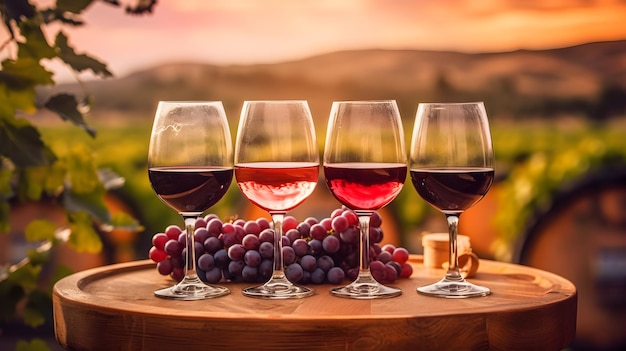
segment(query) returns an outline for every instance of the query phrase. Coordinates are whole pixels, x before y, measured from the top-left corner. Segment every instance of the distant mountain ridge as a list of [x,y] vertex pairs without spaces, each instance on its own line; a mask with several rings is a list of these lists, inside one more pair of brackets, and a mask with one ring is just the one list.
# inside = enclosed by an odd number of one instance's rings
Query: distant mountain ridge
[[[115,110],[151,113],[158,100],[223,100],[227,108],[235,112],[243,100],[258,99],[307,99],[313,110],[322,109],[327,113],[330,101],[344,99],[381,99],[392,98],[412,104],[422,101],[466,99],[486,99],[505,108],[509,102],[545,98],[578,99],[591,99],[606,85],[616,85],[626,89],[626,40],[583,44],[562,48],[543,50],[522,50],[493,53],[469,53],[416,50],[390,50],[376,49],[343,51],[313,56],[305,59],[269,64],[239,65],[219,65],[181,62],[165,64],[139,71],[120,78],[85,82],[96,100],[96,110]],[[78,85],[61,84],[54,89],[78,91]]]

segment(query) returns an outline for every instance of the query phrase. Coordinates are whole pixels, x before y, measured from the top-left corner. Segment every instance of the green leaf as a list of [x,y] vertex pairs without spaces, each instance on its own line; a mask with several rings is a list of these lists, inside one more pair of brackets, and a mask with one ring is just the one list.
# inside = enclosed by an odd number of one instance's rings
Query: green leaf
[[27,121],[23,119],[0,119],[0,155],[4,155],[12,161],[17,167],[25,167],[45,165],[50,165],[57,159],[50,148],[46,146],[41,139],[40,132]]
[[28,224],[25,230],[25,236],[26,240],[31,241],[42,241],[46,240],[55,241],[55,233],[58,227],[57,225],[50,221],[42,219],[35,219]]
[[48,43],[44,35],[40,26],[30,21],[21,22],[20,31],[25,40],[25,42],[18,43],[18,58],[33,58],[37,60],[45,58],[52,58],[57,56],[56,51]]
[[23,340],[19,340],[16,345],[16,351],[51,351],[49,347],[47,345],[44,340],[37,338],[33,338],[35,339],[30,340],[30,342]]
[[45,323],[46,317],[52,317],[51,310],[52,312],[52,305],[51,296],[46,291],[40,290],[34,290],[28,295],[26,304],[23,313],[23,319],[25,324],[32,327],[37,327],[42,325]]
[[75,212],[80,211],[88,213],[102,223],[110,223],[110,214],[103,200],[103,195],[100,193],[90,193],[78,194],[68,189],[63,195],[64,207],[70,212]]
[[144,228],[135,218],[128,214],[120,211],[116,213],[111,216],[111,224],[114,228],[119,229],[129,230],[134,232],[138,232],[143,230]]
[[93,58],[83,54],[76,54],[73,48],[68,45],[67,38],[63,32],[59,32],[56,38],[55,44],[59,50],[59,57],[76,71],[81,72],[90,69],[93,73],[102,77],[113,77],[112,73],[107,68],[105,64]]
[[20,170],[19,195],[20,199],[37,200],[41,199],[44,187],[46,177],[48,173],[48,167],[44,166],[39,166],[37,167],[27,167]]
[[69,180],[72,191],[78,194],[95,193],[103,195],[105,191],[104,187],[98,177],[98,173],[92,151],[85,144],[78,144],[73,146],[66,158]]
[[[16,110],[21,110],[27,113],[33,113],[37,111],[36,102],[36,92],[33,86],[26,86],[23,88],[11,88],[4,82],[0,82],[0,118],[7,119],[14,119]],[[0,77],[2,73],[0,70]]]
[[57,0],[56,5],[58,11],[65,12],[65,11],[74,13],[78,14],[87,8],[94,0]]
[[9,223],[10,207],[8,201],[4,200],[0,200],[0,235],[6,233],[10,232],[10,221]]
[[13,170],[6,168],[1,167],[1,159],[0,161],[0,199],[7,199],[13,195],[13,190],[10,182],[13,175]]
[[22,266],[17,269],[13,272],[9,274],[7,278],[4,282],[9,282],[17,284],[22,287],[26,291],[30,291],[36,289],[38,285],[38,278],[42,267],[39,265],[34,265],[29,263]]
[[90,136],[95,137],[95,130],[86,124],[82,114],[78,109],[78,104],[75,96],[70,94],[61,93],[53,96],[45,103],[44,107],[58,114],[64,120],[69,121],[85,130]]
[[33,89],[37,85],[50,85],[54,84],[52,77],[52,73],[48,71],[40,64],[38,60],[32,57],[20,57],[16,60],[6,60],[2,62],[2,69],[0,72],[0,83],[6,84],[9,89]]
[[84,212],[74,212],[69,215],[71,234],[67,243],[78,252],[99,253],[102,248],[102,242],[98,234],[94,229],[93,222],[88,213]]

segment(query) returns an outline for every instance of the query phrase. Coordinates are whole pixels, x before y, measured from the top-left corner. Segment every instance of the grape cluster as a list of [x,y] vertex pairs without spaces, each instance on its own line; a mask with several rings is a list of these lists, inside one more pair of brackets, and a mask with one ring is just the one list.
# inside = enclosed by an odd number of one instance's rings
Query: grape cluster
[[[285,216],[283,226],[282,250],[285,276],[292,282],[300,284],[340,284],[347,279],[353,282],[358,274],[359,260],[359,219],[352,210],[343,207],[334,210],[329,217],[319,221],[313,217],[306,218],[303,222],[298,222],[294,216]],[[195,223],[194,240],[197,273],[202,280],[208,283],[217,283],[223,280],[239,282],[263,283],[269,279],[273,272],[274,240],[275,233],[267,219],[223,221],[214,214],[197,218]],[[380,245],[383,238],[382,217],[375,211],[370,218],[370,270],[375,279],[384,284],[393,283],[396,279],[411,277],[413,267],[408,263],[409,253],[407,249],[389,244]],[[179,282],[184,277],[185,256],[185,232],[177,225],[170,225],[164,231],[153,235],[149,258],[157,263],[157,271],[163,275],[169,275]]]

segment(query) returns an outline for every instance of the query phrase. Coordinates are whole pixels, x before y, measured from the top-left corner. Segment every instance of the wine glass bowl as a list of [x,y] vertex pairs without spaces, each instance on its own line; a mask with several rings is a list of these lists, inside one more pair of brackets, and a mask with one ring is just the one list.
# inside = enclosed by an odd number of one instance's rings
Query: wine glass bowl
[[282,224],[287,211],[294,209],[312,194],[316,186],[319,174],[319,155],[312,118],[307,101],[285,100],[283,101],[245,101],[241,113],[235,147],[235,177],[242,194],[252,203],[271,214],[274,232],[274,262],[272,277],[263,285],[246,288],[241,291],[245,296],[272,299],[302,298],[314,294],[313,289],[295,284],[286,278],[283,265],[282,242],[283,233]]
[[157,195],[166,205],[175,210],[182,216],[185,224],[185,274],[182,281],[172,287],[160,289],[154,292],[157,297],[184,300],[195,300],[222,296],[231,292],[225,287],[206,284],[200,280],[196,272],[194,241],[195,220],[205,211],[217,203],[227,192],[233,176],[233,160],[232,141],[224,109],[221,102],[191,102],[159,101],[157,108],[151,133],[148,155],[148,176],[153,189]]
[[407,174],[407,162],[402,123],[396,102],[392,100],[379,101],[337,101],[333,103],[328,123],[323,163],[327,186],[338,201],[355,212],[359,219],[360,230],[359,239],[359,272],[356,280],[346,286],[330,289],[331,294],[341,297],[363,299],[393,297],[402,294],[400,289],[386,286],[376,281],[370,272],[370,253],[369,236],[370,218],[373,212],[387,205],[394,200],[403,187]]
[[490,293],[490,289],[470,283],[461,276],[458,265],[457,239],[459,218],[462,213],[482,199],[490,188],[494,177],[494,156],[486,110],[482,101],[473,103],[419,103],[416,115],[409,155],[410,159],[409,163],[411,180],[418,194],[426,201],[445,215],[448,223],[449,235],[449,250],[448,269],[443,279],[438,282],[426,286],[418,287],[417,292],[427,295],[450,298],[485,296]]

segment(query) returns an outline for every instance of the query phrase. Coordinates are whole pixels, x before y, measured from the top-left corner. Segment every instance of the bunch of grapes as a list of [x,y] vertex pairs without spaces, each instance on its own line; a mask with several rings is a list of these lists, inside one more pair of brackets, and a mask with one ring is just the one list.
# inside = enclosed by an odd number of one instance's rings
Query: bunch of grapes
[[[340,284],[346,280],[355,281],[359,268],[359,219],[352,210],[343,207],[334,210],[329,217],[319,221],[313,217],[306,218],[303,222],[299,222],[292,216],[285,216],[283,223],[282,251],[286,278],[297,284]],[[262,283],[269,280],[273,272],[274,240],[275,233],[267,219],[223,221],[213,214],[198,218],[195,223],[194,240],[197,273],[202,280],[208,283],[217,283],[223,280],[239,282]],[[382,219],[375,211],[370,218],[370,269],[375,279],[383,284],[392,283],[399,278],[409,278],[412,273],[412,266],[408,263],[409,253],[407,249],[389,244],[380,245],[383,238]],[[152,240],[153,246],[149,252],[150,259],[157,263],[157,271],[163,275],[169,275],[178,282],[184,277],[185,255],[185,232],[175,225],[170,225],[163,232],[155,234]]]

